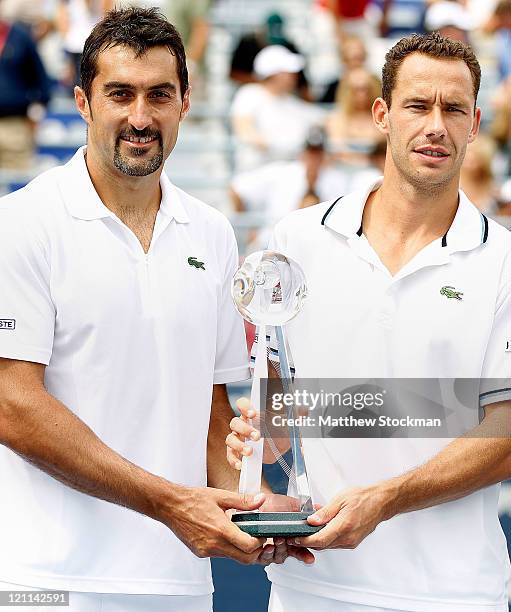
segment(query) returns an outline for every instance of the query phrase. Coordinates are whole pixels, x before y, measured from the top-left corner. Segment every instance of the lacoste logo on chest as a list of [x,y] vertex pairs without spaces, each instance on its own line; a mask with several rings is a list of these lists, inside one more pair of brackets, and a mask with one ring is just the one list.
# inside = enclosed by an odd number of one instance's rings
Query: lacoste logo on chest
[[455,289],[455,287],[451,286],[445,286],[441,288],[440,293],[442,295],[449,299],[455,299],[460,301],[462,300],[463,292],[461,292]]
[[205,269],[205,267],[204,262],[199,261],[198,262],[196,257],[188,257],[187,261],[189,265],[198,269],[206,270]]

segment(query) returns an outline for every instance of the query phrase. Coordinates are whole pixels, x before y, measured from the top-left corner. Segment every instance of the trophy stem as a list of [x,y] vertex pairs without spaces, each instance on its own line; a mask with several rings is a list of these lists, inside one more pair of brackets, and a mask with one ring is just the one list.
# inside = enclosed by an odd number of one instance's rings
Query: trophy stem
[[[314,510],[312,502],[304,458],[300,433],[298,427],[294,425],[296,416],[295,406],[293,404],[288,407],[288,416],[293,424],[289,426],[293,463],[292,467],[297,496],[300,504],[301,511],[312,513]],[[275,326],[278,348],[280,366],[283,389],[285,393],[292,393],[293,387],[291,372],[283,327],[281,326]]]

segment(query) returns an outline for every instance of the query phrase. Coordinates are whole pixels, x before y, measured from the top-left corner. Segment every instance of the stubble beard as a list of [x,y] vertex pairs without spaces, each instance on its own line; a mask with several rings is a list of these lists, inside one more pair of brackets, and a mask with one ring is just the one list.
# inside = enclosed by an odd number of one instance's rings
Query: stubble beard
[[[163,143],[160,135],[158,135],[158,152],[151,158],[147,160],[140,160],[140,162],[136,162],[132,159],[122,155],[120,147],[121,137],[119,136],[116,141],[113,162],[115,167],[128,176],[146,176],[155,172],[162,166],[163,160]],[[133,148],[133,156],[141,156],[145,154],[144,149]]]
[[444,190],[452,181],[457,176],[459,177],[461,166],[464,156],[464,151],[460,162],[454,165],[450,170],[444,173],[439,173],[436,177],[423,173],[419,170],[414,171],[407,157],[401,155],[398,151],[394,152],[391,144],[391,155],[393,156],[394,164],[399,172],[414,189],[418,192],[433,196]]

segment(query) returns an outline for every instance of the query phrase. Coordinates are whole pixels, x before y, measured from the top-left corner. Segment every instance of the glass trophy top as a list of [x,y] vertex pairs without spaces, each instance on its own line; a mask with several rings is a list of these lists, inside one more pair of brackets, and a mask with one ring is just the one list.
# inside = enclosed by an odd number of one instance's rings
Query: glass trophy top
[[248,256],[233,278],[232,287],[232,296],[237,309],[246,320],[256,325],[283,325],[293,319],[300,310],[307,293],[304,273],[299,265],[293,260],[275,251],[266,250],[256,252]]

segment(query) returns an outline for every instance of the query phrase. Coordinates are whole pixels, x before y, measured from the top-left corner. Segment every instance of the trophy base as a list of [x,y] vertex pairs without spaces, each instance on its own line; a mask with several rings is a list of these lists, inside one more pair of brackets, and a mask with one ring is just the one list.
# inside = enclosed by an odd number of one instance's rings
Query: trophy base
[[304,536],[311,535],[319,531],[324,526],[313,526],[308,524],[306,520],[313,512],[238,512],[233,515],[231,520],[244,532],[255,537],[285,537]]

